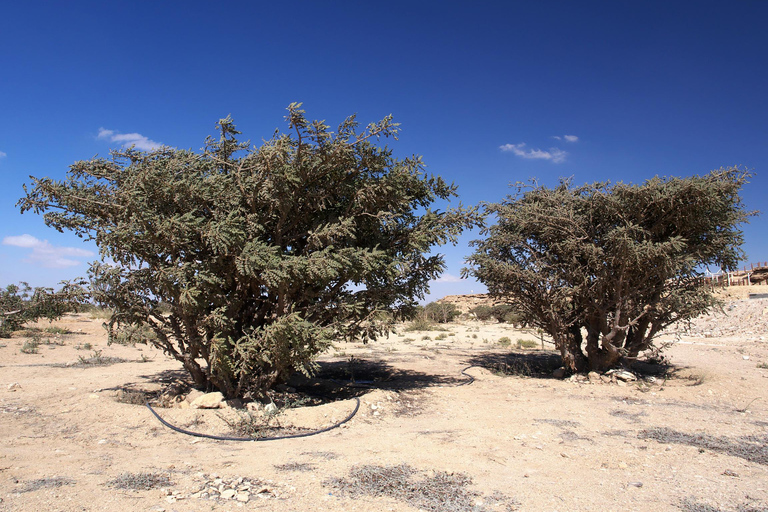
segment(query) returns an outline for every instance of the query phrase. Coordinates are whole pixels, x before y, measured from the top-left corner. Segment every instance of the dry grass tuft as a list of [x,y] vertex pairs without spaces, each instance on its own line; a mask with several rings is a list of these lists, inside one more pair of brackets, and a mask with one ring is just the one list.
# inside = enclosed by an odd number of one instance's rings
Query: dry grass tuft
[[163,474],[143,472],[137,473],[130,473],[126,472],[121,474],[117,477],[107,483],[108,486],[119,489],[142,490],[149,490],[161,487],[169,487],[174,485],[168,476]]
[[719,437],[701,433],[695,434],[690,434],[663,427],[658,427],[651,429],[641,430],[638,434],[639,439],[653,439],[662,443],[682,444],[699,448],[701,450],[709,450],[740,458],[763,465],[768,465],[768,435],[757,436],[753,435],[744,436],[734,439]]
[[74,481],[65,477],[55,476],[57,477],[44,478],[23,482],[22,486],[16,492],[22,493],[33,492],[42,489],[56,488],[68,485],[75,485]]
[[[342,493],[353,498],[364,496],[385,497],[400,501],[420,510],[447,512],[478,512],[486,510],[481,494],[468,488],[472,482],[471,478],[463,473],[434,472],[432,476],[427,476],[405,464],[394,466],[384,466],[364,465],[352,467],[347,479],[336,478],[328,480],[324,484],[332,486]],[[496,510],[500,510],[497,505],[504,505],[507,511],[517,510],[517,502],[497,492],[485,500]]]

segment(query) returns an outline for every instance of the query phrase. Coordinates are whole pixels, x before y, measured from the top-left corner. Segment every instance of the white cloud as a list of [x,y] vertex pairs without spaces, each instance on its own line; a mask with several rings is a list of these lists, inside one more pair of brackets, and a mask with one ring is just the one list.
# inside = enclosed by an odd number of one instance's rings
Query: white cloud
[[579,139],[579,137],[574,135],[564,135],[564,139],[568,142],[577,142]]
[[114,142],[118,142],[123,144],[123,146],[129,146],[134,145],[138,150],[149,151],[160,148],[162,144],[151,140],[145,136],[138,133],[131,133],[125,134],[117,132],[113,130],[106,129],[102,127],[98,132],[97,138],[102,139],[108,139]]
[[6,153],[2,151],[0,151],[0,158],[3,158],[7,156],[7,153]]
[[455,283],[460,282],[463,280],[461,278],[453,275],[452,274],[444,273],[437,279],[433,282],[442,283]]
[[549,150],[531,149],[525,149],[526,143],[521,143],[519,144],[507,144],[500,146],[501,151],[510,152],[522,158],[529,159],[538,159],[549,160],[555,163],[560,163],[564,161],[568,153],[557,148],[550,148]]
[[24,248],[33,249],[26,261],[48,268],[64,268],[78,265],[82,262],[71,258],[81,258],[94,256],[93,252],[88,250],[71,247],[54,246],[46,240],[41,240],[29,234],[25,234],[18,236],[8,236],[3,239],[2,244]]

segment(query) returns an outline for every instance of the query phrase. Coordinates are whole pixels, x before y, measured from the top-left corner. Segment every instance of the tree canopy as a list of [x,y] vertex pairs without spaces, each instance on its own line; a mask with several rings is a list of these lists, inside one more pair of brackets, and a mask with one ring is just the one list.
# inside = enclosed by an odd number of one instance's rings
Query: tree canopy
[[746,211],[738,193],[751,174],[735,167],[687,178],[654,178],[640,185],[602,182],[575,187],[566,179],[553,189],[536,184],[518,185],[517,193],[501,202],[485,205],[486,213],[495,216],[497,223],[483,230],[486,239],[473,241],[474,251],[463,274],[474,276],[488,287],[490,294],[509,303],[524,317],[524,321],[552,336],[569,371],[602,370],[633,359],[652,346],[653,339],[662,329],[678,321],[692,318],[708,310],[716,301],[699,276],[706,265],[733,270],[742,257],[743,234],[737,227],[755,213]]
[[241,141],[230,117],[218,121],[219,139],[208,138],[201,152],[164,147],[147,153],[132,148],[113,151],[110,157],[75,162],[63,181],[31,177],[33,186],[20,201],[21,210],[44,214],[45,223],[59,230],[71,230],[98,245],[103,262],[90,265],[93,299],[114,311],[109,327],[146,325],[156,334],[150,341],[181,362],[199,387],[217,388],[230,398],[267,388],[298,370],[311,373],[314,357],[336,339],[373,339],[387,330],[386,315],[396,309],[409,311],[444,268],[443,257],[429,253],[434,246],[456,241],[457,235],[477,222],[476,209],[459,207],[442,211],[430,209],[433,202],[456,196],[455,187],[438,177],[425,174],[420,156],[396,160],[390,148],[375,144],[381,138],[396,137],[399,128],[390,116],[359,131],[354,115],[345,120],[334,134],[323,121],[308,121],[299,103],[288,107],[289,134],[277,132],[258,148]]

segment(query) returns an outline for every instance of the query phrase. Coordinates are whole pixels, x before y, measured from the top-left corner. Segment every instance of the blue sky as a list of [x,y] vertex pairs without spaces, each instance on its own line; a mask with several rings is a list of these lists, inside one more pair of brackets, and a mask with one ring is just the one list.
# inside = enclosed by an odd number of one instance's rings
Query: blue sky
[[[185,2],[7,2],[0,22],[0,286],[24,280],[34,285],[49,285],[84,274],[97,250],[71,234],[47,229],[39,216],[19,213],[16,204],[30,175],[61,178],[74,161],[108,154],[109,149],[130,143],[199,149],[219,118],[231,114],[244,137],[256,142],[270,137],[276,128],[285,129],[285,108],[293,101],[303,102],[309,118],[325,119],[333,126],[353,112],[365,124],[391,113],[402,126],[400,140],[390,143],[397,156],[422,155],[429,171],[457,184],[463,204],[500,200],[512,191],[507,184],[535,177],[546,185],[571,175],[576,184],[601,180],[640,182],[655,175],[688,176],[735,164],[754,170],[755,177],[742,193],[748,209],[765,209],[768,186],[768,1],[659,1],[415,2]],[[473,234],[467,234],[456,247],[443,247],[448,271],[433,287],[431,297],[485,290],[478,282],[457,280]],[[768,260],[768,230],[762,214],[745,227],[747,263]]]

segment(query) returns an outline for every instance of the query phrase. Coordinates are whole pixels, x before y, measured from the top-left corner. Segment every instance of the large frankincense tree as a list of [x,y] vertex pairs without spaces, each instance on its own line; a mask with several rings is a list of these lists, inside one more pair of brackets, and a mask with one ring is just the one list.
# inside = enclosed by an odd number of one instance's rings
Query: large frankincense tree
[[477,222],[475,209],[431,210],[432,203],[455,196],[455,187],[424,173],[420,157],[395,159],[390,148],[376,146],[378,138],[396,136],[398,129],[390,116],[359,131],[354,116],[346,119],[334,134],[324,122],[309,122],[297,103],[288,108],[289,133],[275,135],[258,148],[237,140],[238,133],[230,118],[219,121],[220,139],[208,138],[202,153],[165,147],[148,153],[130,149],[113,151],[111,158],[75,162],[64,181],[33,178],[33,186],[20,201],[21,210],[43,213],[46,224],[96,241],[105,262],[91,264],[93,299],[114,311],[109,327],[146,325],[155,333],[151,342],[180,361],[200,388],[216,388],[230,398],[266,389],[297,371],[311,372],[314,357],[334,340],[374,338],[385,331],[388,312],[411,309],[444,267],[442,256],[428,254],[434,246],[454,241],[463,229]]
[[700,315],[716,302],[699,276],[706,265],[733,270],[743,255],[740,248],[743,238],[738,226],[755,213],[746,211],[738,193],[751,175],[735,167],[687,178],[652,178],[641,185],[597,183],[574,187],[566,180],[554,189],[533,184],[520,185],[516,194],[499,203],[486,205],[487,213],[494,215],[498,223],[484,230],[487,238],[472,242],[476,249],[463,273],[474,276],[487,285],[491,295],[511,303],[527,322],[552,336],[568,371],[604,370],[635,359],[640,353],[652,347],[653,337],[670,324]]

